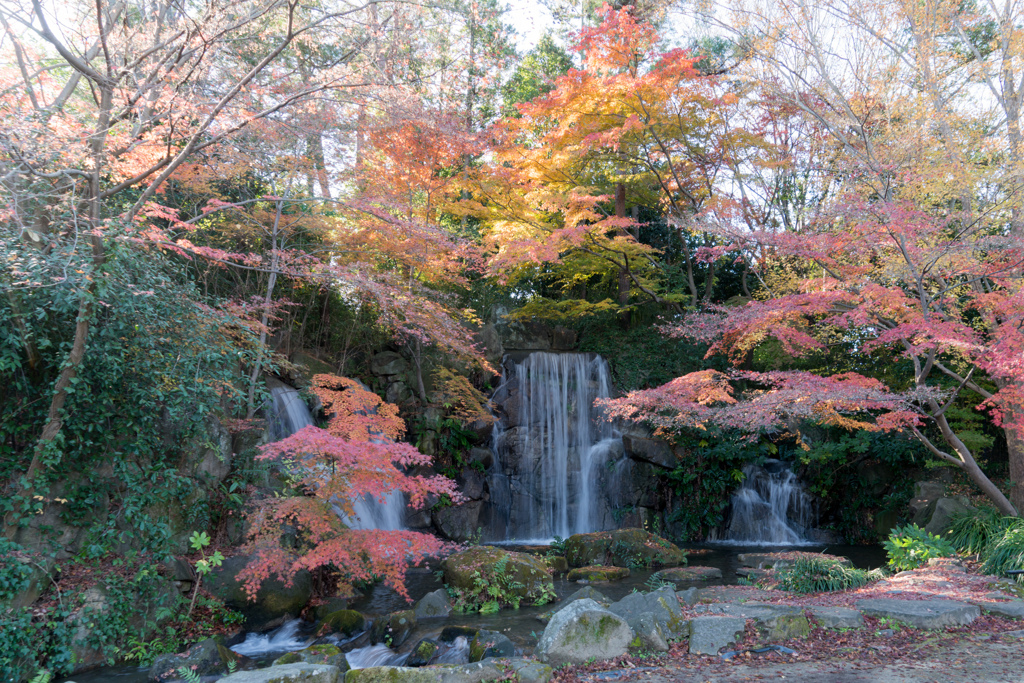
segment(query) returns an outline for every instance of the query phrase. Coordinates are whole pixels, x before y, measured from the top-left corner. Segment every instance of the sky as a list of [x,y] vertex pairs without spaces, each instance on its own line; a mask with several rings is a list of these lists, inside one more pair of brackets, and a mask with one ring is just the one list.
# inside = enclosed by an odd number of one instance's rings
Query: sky
[[520,53],[524,54],[538,43],[545,30],[551,26],[552,20],[550,12],[537,0],[507,0],[509,11],[505,15],[506,22],[517,31],[516,44]]

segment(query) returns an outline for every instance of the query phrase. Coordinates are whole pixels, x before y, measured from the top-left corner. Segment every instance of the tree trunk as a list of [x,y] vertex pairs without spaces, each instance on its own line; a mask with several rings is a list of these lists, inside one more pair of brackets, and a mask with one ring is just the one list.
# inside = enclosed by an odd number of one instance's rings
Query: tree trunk
[[[1019,515],[1024,511],[1024,437],[1016,430],[1011,427],[1004,430],[1007,443],[1010,482],[1009,491],[1009,498]],[[1015,408],[1003,415],[1006,422],[1020,424],[1024,417],[1019,409]]]
[[271,246],[271,270],[268,281],[261,318],[260,345],[256,361],[250,375],[249,388],[247,399],[247,419],[253,419],[256,410],[255,399],[256,387],[263,364],[267,337],[267,327],[269,320],[269,307],[272,301],[272,297],[276,282],[279,261],[278,248],[278,231],[282,214],[282,201],[277,201],[276,206],[276,212],[271,234],[272,241]]

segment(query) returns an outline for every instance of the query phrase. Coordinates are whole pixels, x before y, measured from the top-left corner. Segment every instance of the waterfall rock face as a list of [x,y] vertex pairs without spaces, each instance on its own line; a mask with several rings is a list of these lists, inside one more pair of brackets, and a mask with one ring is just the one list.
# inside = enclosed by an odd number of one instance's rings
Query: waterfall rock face
[[535,352],[518,363],[506,358],[505,381],[493,399],[501,407],[502,419],[494,434],[495,465],[487,478],[491,498],[490,537],[494,539],[545,539],[616,527],[607,493],[614,483],[605,464],[622,456],[622,442],[609,423],[602,420],[594,401],[611,396],[611,383],[607,364],[601,357],[591,354]]

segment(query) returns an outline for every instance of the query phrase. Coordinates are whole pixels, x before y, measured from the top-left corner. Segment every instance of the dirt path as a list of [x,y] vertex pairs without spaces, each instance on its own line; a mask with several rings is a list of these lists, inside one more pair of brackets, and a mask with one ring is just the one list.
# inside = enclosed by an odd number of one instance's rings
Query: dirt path
[[672,661],[661,667],[626,669],[581,675],[578,680],[590,683],[706,683],[733,683],[757,681],[783,681],[801,683],[1024,683],[1024,637],[1003,637],[995,639],[986,634],[936,646],[921,658],[905,658],[886,663],[842,659],[770,663],[766,661],[753,664],[727,662],[706,658]]

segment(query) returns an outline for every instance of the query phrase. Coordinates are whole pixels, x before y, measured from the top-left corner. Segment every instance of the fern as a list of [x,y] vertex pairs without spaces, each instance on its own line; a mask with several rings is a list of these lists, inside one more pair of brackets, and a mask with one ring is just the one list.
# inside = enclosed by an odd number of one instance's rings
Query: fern
[[186,683],[202,683],[202,680],[199,674],[194,670],[187,667],[179,667],[177,671],[178,673]]

